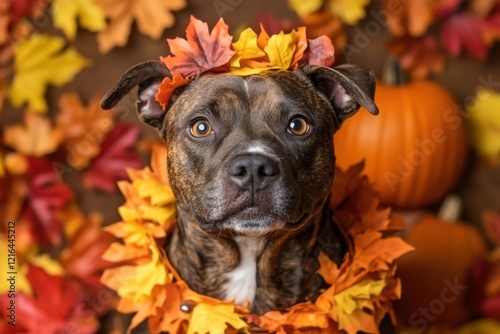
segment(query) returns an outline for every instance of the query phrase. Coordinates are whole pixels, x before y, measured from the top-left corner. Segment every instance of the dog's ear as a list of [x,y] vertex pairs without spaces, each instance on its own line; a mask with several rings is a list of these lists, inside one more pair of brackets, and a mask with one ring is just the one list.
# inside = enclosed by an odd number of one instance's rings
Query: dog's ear
[[375,78],[372,70],[364,67],[353,65],[341,65],[333,68],[318,66],[306,66],[299,70],[300,75],[305,75],[315,87],[325,95],[330,102],[334,110],[334,118],[339,126],[344,120],[351,116],[362,106],[372,114],[378,114],[378,109],[374,102],[375,82]]
[[135,66],[126,71],[118,81],[116,85],[105,95],[101,101],[101,107],[104,109],[110,109],[115,106],[118,102],[136,86],[138,86],[138,99],[136,103],[136,108],[139,119],[144,123],[153,127],[162,133],[166,112],[155,99],[159,84],[164,78],[172,75],[163,63],[159,61],[146,61]]

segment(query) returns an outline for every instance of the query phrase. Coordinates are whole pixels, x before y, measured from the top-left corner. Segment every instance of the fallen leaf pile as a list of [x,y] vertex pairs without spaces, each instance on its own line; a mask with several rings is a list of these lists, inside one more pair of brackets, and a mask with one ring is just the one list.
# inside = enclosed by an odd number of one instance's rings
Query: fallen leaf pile
[[391,301],[400,298],[400,282],[395,275],[396,268],[395,259],[413,249],[399,238],[389,235],[401,228],[391,218],[389,209],[381,208],[375,194],[366,177],[360,176],[363,168],[362,164],[353,167],[346,172],[337,169],[331,205],[335,213],[332,222],[339,226],[350,246],[350,250],[339,267],[321,253],[319,258],[320,268],[319,273],[330,286],[315,302],[308,301],[294,306],[284,312],[272,311],[260,316],[249,313],[248,309],[234,305],[232,301],[222,301],[198,294],[189,288],[169,262],[164,250],[166,238],[175,226],[176,217],[175,199],[169,186],[165,168],[166,151],[163,145],[155,145],[153,150],[151,167],[140,170],[128,169],[129,181],[119,181],[119,187],[127,202],[118,209],[123,220],[104,228],[121,240],[110,245],[103,258],[108,261],[123,264],[104,270],[101,280],[104,284],[116,292],[120,298],[116,309],[123,313],[135,313],[128,330],[132,330],[146,319],[152,333],[222,333],[226,331],[247,331],[254,325],[269,333],[297,333],[306,330],[322,333],[336,333],[342,330],[350,334],[360,331],[377,333],[380,322],[387,314],[393,316]]
[[[76,177],[91,191],[117,192],[116,181],[125,177],[125,167],[140,168],[142,163],[135,149],[139,130],[138,126],[115,122],[113,111],[103,111],[98,104],[101,96],[94,96],[86,106],[75,92],[61,95],[58,108],[53,121],[44,115],[26,109],[23,123],[5,125],[0,143],[0,215],[15,223],[15,270],[7,267],[7,261],[1,261],[0,268],[3,273],[16,271],[16,327],[8,324],[8,306],[11,299],[8,280],[4,279],[0,282],[0,333],[38,332],[42,327],[45,333],[95,333],[99,331],[101,317],[112,310],[117,302],[116,295],[104,286],[100,281],[103,270],[117,265],[102,258],[115,238],[102,229],[103,218],[99,213],[92,212],[87,215],[78,207],[76,193],[68,181],[67,176]],[[7,220],[0,227],[0,244],[7,245]],[[1,259],[7,259],[8,247],[1,247],[0,254]]]
[[282,32],[269,36],[262,25],[259,36],[249,27],[241,33],[237,41],[232,44],[232,37],[228,31],[228,27],[221,18],[210,33],[207,24],[191,16],[190,22],[186,30],[186,39],[178,38],[167,40],[173,56],[161,57],[162,61],[171,72],[173,77],[166,77],[160,85],[156,99],[165,109],[174,90],[207,73],[227,73],[243,76],[262,73],[272,70],[295,70],[307,64],[314,65],[331,66],[334,61],[334,48],[329,38],[325,36],[320,36],[314,39],[307,39],[305,27],[299,28],[286,34]]

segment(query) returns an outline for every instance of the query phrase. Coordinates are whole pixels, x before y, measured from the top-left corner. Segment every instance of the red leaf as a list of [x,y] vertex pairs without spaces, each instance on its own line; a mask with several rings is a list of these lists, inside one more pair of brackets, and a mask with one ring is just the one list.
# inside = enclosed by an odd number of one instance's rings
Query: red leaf
[[[48,274],[42,269],[34,266],[30,266],[27,277],[34,290],[34,297],[30,297],[21,292],[16,293],[15,300],[15,313],[16,317],[15,326],[3,324],[3,328],[0,328],[0,333],[30,333],[34,334],[42,332],[47,334],[66,333],[80,333],[78,334],[94,333],[97,329],[97,323],[93,313],[83,311],[84,300],[82,294],[78,285],[61,276],[52,276]],[[6,318],[11,299],[6,294],[0,297],[0,312],[2,319]]]
[[216,70],[222,66],[226,65],[235,53],[231,48],[232,37],[228,32],[228,27],[221,18],[210,33],[209,33],[207,24],[191,16],[189,25],[186,30],[186,34],[187,40],[181,38],[167,39],[171,53],[176,56],[160,57],[171,72],[179,72],[185,78],[193,79],[197,78],[203,73],[210,70]]
[[482,32],[484,28],[484,22],[479,19],[474,17],[469,13],[465,12],[453,16],[443,24],[442,36],[442,40],[445,47],[451,55],[457,57],[464,50],[472,56],[480,60],[485,60],[488,52],[488,48],[482,36]]
[[56,245],[60,245],[61,241],[61,237],[60,220],[57,214],[62,209],[73,199],[74,195],[71,189],[65,184],[61,182],[58,176],[52,167],[51,163],[45,158],[28,158],[28,170],[27,174],[30,179],[29,186],[28,205],[22,216],[29,221],[31,225],[31,229],[35,238],[43,245],[49,244]]
[[500,295],[497,295],[486,299],[482,306],[482,310],[484,315],[495,319],[500,320]]
[[133,168],[137,169],[142,167],[143,165],[137,153],[129,150],[136,144],[139,133],[139,128],[134,125],[127,125],[119,122],[115,127],[106,137],[102,142],[100,155],[93,160],[89,168],[83,175],[83,182],[87,187],[99,189],[108,192],[113,192],[116,188],[116,181],[127,178],[126,168]]
[[308,39],[308,44],[309,48],[308,53],[308,64],[312,65],[325,66],[332,66],[335,60],[335,51],[331,39],[324,35],[314,39]]

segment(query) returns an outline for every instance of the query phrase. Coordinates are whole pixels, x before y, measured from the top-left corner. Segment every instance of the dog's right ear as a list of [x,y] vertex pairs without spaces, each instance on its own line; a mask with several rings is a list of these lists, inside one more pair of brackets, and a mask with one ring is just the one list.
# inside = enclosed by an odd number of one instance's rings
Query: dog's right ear
[[127,94],[136,86],[139,86],[138,91],[138,99],[136,103],[136,108],[139,119],[144,123],[149,125],[161,132],[163,131],[164,121],[166,113],[155,98],[159,85],[166,76],[170,77],[171,73],[161,61],[146,61],[135,66],[126,71],[118,81],[116,85],[105,95],[101,101],[101,108],[106,109],[111,109]]

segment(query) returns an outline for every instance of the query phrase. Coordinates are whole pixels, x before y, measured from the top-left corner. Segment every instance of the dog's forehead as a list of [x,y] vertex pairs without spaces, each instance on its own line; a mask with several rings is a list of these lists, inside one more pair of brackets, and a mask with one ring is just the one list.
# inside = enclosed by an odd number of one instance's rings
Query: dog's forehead
[[182,94],[180,99],[182,106],[179,108],[175,108],[177,113],[183,112],[185,116],[190,113],[206,110],[228,112],[236,110],[245,111],[256,117],[262,116],[260,111],[275,112],[285,109],[289,106],[293,105],[297,106],[302,102],[306,107],[305,98],[307,95],[302,88],[307,85],[294,74],[289,72],[261,75],[242,76],[230,75],[207,75],[202,77],[191,84],[188,88],[185,94]]

